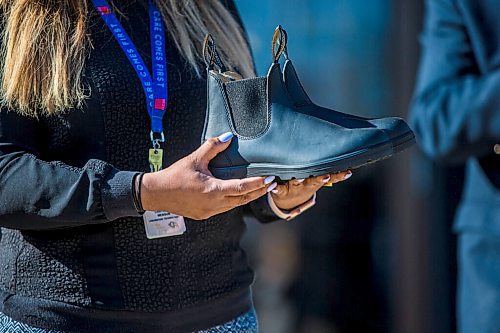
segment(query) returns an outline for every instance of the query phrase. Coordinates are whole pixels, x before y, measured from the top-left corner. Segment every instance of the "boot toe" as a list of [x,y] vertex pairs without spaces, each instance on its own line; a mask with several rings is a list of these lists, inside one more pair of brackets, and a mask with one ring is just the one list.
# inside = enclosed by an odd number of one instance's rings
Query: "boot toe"
[[395,117],[375,119],[369,121],[373,124],[379,129],[384,131],[392,142],[393,146],[394,153],[397,153],[406,149],[412,146],[416,142],[414,133],[408,125],[403,119]]
[[382,118],[369,121],[379,129],[383,130],[389,137],[392,140],[408,135],[413,132],[403,119],[395,117],[390,117],[386,118]]

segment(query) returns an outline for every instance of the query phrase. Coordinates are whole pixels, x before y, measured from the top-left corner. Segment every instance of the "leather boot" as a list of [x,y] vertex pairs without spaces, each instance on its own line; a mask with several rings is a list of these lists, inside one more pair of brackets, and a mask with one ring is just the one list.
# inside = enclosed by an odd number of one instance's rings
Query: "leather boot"
[[369,163],[392,156],[392,145],[385,133],[375,128],[362,128],[350,129],[295,110],[294,104],[284,86],[282,80],[280,66],[276,61],[272,64],[266,76],[246,79],[240,79],[233,73],[227,73],[218,55],[212,38],[207,36],[204,47],[204,55],[207,66],[207,105],[205,125],[202,142],[226,132],[231,132],[235,134],[229,147],[210,162],[209,168],[214,176],[223,179],[273,175],[278,177],[282,180],[297,179],[354,169]]
[[349,128],[366,128],[375,127],[382,130],[387,134],[393,145],[394,154],[400,152],[410,147],[415,144],[415,137],[413,132],[403,119],[395,117],[390,117],[373,119],[365,118],[340,112],[335,110],[322,107],[313,103],[303,87],[299,79],[296,71],[291,61],[288,56],[287,45],[287,35],[285,30],[281,26],[277,26],[274,37],[273,36],[273,48],[276,47],[274,43],[279,42],[282,49],[285,60],[283,68],[283,80],[290,97],[298,111]]

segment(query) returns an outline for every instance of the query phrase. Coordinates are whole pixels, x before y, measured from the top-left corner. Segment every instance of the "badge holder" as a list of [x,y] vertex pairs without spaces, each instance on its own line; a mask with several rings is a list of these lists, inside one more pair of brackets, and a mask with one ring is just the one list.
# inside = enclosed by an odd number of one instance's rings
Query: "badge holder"
[[[186,230],[185,222],[183,216],[181,216],[167,212],[146,211],[143,215],[144,224],[147,238],[152,239],[182,235]],[[160,143],[165,141],[163,132],[161,133],[161,137],[155,140],[153,132],[151,132],[151,137],[153,148],[149,150],[149,160],[151,172],[157,172],[161,170],[163,165],[163,150],[161,147]]]
[[[106,0],[92,0],[94,6],[112,33],[129,60],[141,81],[147,101],[148,113],[151,119],[152,130],[150,136],[153,147],[149,150],[148,159],[152,173],[162,170],[163,158],[163,150],[160,143],[165,142],[162,121],[166,110],[168,98],[168,79],[165,49],[165,38],[164,25],[159,11],[152,0],[149,0],[150,28],[150,37],[151,51],[154,55],[152,63],[153,75],[148,71],[147,67],[132,41],[119,21],[112,12],[111,8]],[[147,238],[152,239],[180,235],[185,232],[186,228],[183,217],[171,213],[146,211],[143,216]]]
[[160,212],[146,211],[143,216],[144,223],[145,227],[146,235],[148,239],[154,239],[182,235],[186,230],[185,222],[183,217],[178,215],[166,212]]

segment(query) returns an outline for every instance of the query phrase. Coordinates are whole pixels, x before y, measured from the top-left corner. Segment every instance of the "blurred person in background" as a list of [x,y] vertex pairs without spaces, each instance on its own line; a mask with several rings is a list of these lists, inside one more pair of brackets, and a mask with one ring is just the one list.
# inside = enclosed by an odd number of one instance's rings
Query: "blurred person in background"
[[423,48],[418,80],[411,115],[411,119],[423,150],[433,160],[446,164],[466,164],[465,184],[461,203],[456,213],[454,230],[458,235],[458,284],[457,325],[460,333],[482,332],[500,332],[500,138],[500,1],[452,0],[427,0],[426,5],[426,17],[421,41]]

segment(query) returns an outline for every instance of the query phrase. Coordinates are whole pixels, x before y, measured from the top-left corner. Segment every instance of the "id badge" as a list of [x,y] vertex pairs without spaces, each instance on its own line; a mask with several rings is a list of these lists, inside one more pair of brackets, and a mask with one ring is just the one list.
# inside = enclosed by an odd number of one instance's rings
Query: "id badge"
[[168,212],[164,212],[146,211],[143,215],[144,222],[146,234],[148,239],[152,239],[182,235],[186,230],[186,228],[183,216],[179,216]]

